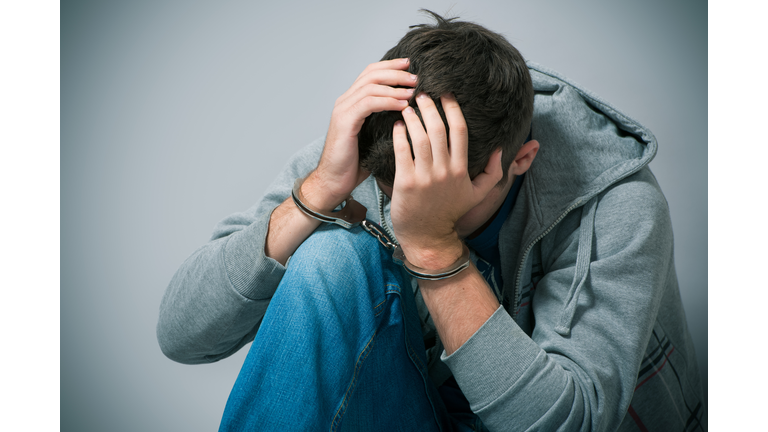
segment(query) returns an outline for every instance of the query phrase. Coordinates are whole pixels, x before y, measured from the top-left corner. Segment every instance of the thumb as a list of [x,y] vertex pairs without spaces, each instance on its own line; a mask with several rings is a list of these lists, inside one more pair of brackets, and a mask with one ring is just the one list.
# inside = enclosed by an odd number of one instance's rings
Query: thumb
[[501,161],[502,151],[499,147],[491,156],[483,172],[481,173],[472,180],[476,195],[484,197],[503,178],[503,170],[501,166]]

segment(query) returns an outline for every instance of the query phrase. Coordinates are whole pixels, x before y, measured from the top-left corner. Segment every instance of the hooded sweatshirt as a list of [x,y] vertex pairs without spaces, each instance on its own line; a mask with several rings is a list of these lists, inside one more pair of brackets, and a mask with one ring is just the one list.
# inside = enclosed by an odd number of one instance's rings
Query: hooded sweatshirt
[[[428,353],[430,376],[437,386],[452,374],[475,412],[491,431],[526,430],[706,430],[706,416],[699,372],[681,301],[673,259],[673,237],[667,202],[647,165],[655,155],[658,143],[649,130],[554,72],[528,62],[535,92],[532,137],[540,142],[539,151],[523,182],[514,208],[502,226],[498,239],[503,284],[499,309],[466,343],[448,356],[439,341]],[[319,139],[292,157],[260,202],[244,212],[231,215],[218,224],[210,241],[184,262],[169,284],[161,305],[157,334],[162,351],[171,359],[188,364],[212,362],[227,357],[254,339],[269,302],[286,268],[263,253],[271,212],[289,196],[295,178],[306,176],[317,164],[325,141]],[[373,178],[366,179],[351,194],[368,209],[367,218],[389,227],[389,202],[378,189]]]

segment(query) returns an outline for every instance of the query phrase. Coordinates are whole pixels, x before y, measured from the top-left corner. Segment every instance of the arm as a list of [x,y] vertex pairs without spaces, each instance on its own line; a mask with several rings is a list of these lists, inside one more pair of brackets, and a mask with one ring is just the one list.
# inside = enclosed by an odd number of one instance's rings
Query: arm
[[371,64],[336,102],[325,143],[317,142],[306,151],[296,156],[273,184],[261,202],[246,212],[233,215],[218,225],[211,241],[184,262],[169,284],[162,302],[157,330],[158,341],[167,357],[183,363],[201,363],[215,361],[228,356],[253,339],[271,298],[283,275],[288,258],[319,224],[296,208],[289,196],[293,182],[298,177],[307,177],[301,191],[316,208],[331,210],[340,204],[369,174],[359,168],[357,136],[365,118],[374,112],[404,108],[412,94],[412,89],[391,86],[415,86],[416,77],[407,72],[408,60],[398,59]]
[[232,214],[217,224],[210,240],[182,263],[169,283],[161,303],[157,332],[158,342],[165,355],[178,362],[191,364],[212,362],[227,357],[252,340],[271,297],[286,270],[282,264],[264,253],[267,234],[272,213],[289,195],[294,178],[305,176],[317,165],[323,146],[323,139],[314,142],[294,155],[270,186],[260,202],[243,212]]
[[[587,290],[581,293],[571,333],[566,337],[556,332],[574,275],[580,223],[578,209],[560,224],[574,228],[560,239],[544,278],[539,282],[534,301],[535,327],[532,338],[522,331],[490,292],[484,281],[472,267],[455,277],[441,281],[421,281],[422,294],[446,349],[444,358],[474,410],[491,430],[613,430],[620,425],[632,397],[638,370],[667,280],[671,276],[672,236],[665,200],[649,179],[637,180],[646,171],[610,188],[600,196],[594,220],[595,236]],[[450,101],[442,100],[450,128],[451,152],[445,157],[445,133],[420,104],[426,130],[409,113],[403,112],[413,145],[413,160],[401,125],[395,126],[397,171],[392,201],[392,219],[397,237],[408,259],[419,267],[433,270],[446,267],[460,256],[461,246],[455,229],[456,217],[477,202],[471,196],[488,191],[481,176],[471,181],[458,169],[450,171],[455,149],[466,143],[453,131],[462,129]],[[499,180],[491,165],[484,174]],[[453,183],[444,181],[445,171],[452,172]]]
[[[316,208],[328,211],[332,210],[348,197],[353,189],[370,175],[359,166],[358,149],[358,135],[366,117],[375,112],[404,109],[413,93],[412,88],[393,88],[389,86],[415,86],[416,76],[404,71],[409,65],[408,59],[396,59],[372,64],[365,69],[346,93],[337,99],[332,116],[325,147],[317,167],[306,179],[302,187],[303,196]],[[319,226],[320,222],[307,216],[296,207],[291,199],[287,198],[272,214],[266,242],[266,254],[284,264],[303,241]]]
[[511,424],[519,425],[519,430],[616,430],[625,416],[637,383],[637,375],[666,287],[675,282],[672,262],[672,233],[666,202],[647,171],[643,171],[600,194],[595,212],[593,248],[587,283],[578,298],[578,304],[569,336],[556,332],[576,270],[575,255],[579,245],[580,220],[587,209],[577,210],[561,222],[562,226],[552,234],[551,253],[544,264],[546,275],[539,282],[534,293],[533,307],[536,323],[531,337],[522,331],[507,312],[501,307],[454,353],[443,357],[475,411],[492,430],[503,430]]
[[[467,168],[467,135],[466,124],[458,104],[452,95],[441,96],[441,100],[450,129],[450,151],[444,124],[432,100],[423,93],[416,98],[424,123],[424,127],[412,107],[403,111],[404,122],[395,123],[393,135],[397,169],[392,195],[392,219],[396,235],[409,261],[421,268],[433,270],[447,267],[461,256],[463,247],[456,226],[457,221],[469,212],[493,213],[493,200],[486,198],[502,178],[501,152],[497,150],[488,163],[485,172],[470,180]],[[419,282],[424,299],[447,351],[454,352],[490,317],[500,305],[475,267],[471,266],[456,276],[444,280]],[[413,153],[406,137],[406,125],[412,143]]]

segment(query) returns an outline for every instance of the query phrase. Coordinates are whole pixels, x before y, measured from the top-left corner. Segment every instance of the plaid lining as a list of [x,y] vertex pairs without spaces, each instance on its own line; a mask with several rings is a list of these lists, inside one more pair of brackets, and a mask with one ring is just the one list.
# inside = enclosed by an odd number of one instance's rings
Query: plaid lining
[[[686,398],[686,393],[674,363],[679,360],[679,356],[672,356],[675,351],[675,347],[663,331],[660,326],[655,326],[646,354],[641,363],[635,392],[655,378],[662,378],[663,383],[677,383],[676,390],[679,390],[679,396],[675,400],[683,402],[684,410],[678,405],[678,412],[688,412],[683,429],[685,431],[703,431],[704,429],[701,423],[704,411],[701,400],[696,402],[692,409],[691,404]],[[628,412],[640,431],[648,430],[634,407],[630,405]]]

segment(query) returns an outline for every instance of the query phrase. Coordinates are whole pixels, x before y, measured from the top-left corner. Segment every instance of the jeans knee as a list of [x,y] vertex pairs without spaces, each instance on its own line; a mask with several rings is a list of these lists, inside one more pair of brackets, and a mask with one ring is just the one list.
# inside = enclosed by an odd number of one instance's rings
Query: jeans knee
[[380,260],[379,242],[361,228],[357,227],[348,230],[334,225],[322,225],[309,237],[305,240],[290,259],[288,265],[316,267],[320,270],[337,269],[344,270],[362,266],[368,266],[374,261]]
[[348,230],[332,225],[319,227],[297,250],[288,263],[282,284],[301,291],[297,295],[314,297],[319,296],[343,299],[348,298],[351,291],[358,296],[364,291],[384,286],[382,267],[389,258],[386,252],[376,239],[359,227]]

